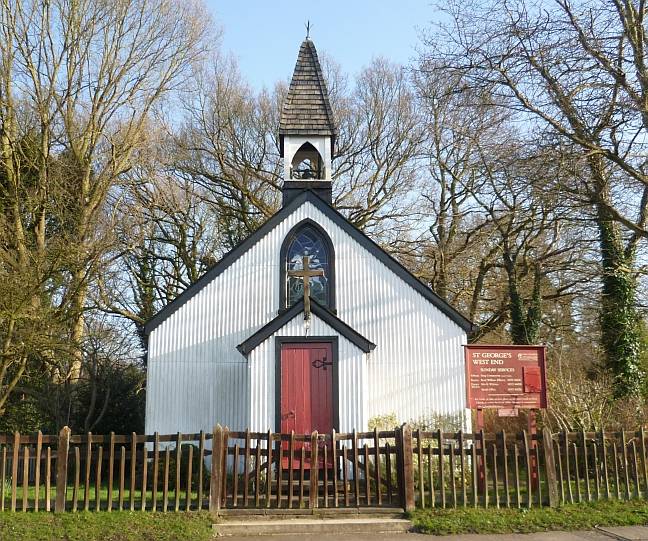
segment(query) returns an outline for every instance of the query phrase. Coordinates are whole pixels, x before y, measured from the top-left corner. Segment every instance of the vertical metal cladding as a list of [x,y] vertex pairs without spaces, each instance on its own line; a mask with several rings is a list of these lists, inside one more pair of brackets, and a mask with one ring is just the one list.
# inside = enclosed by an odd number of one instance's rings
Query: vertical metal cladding
[[[150,334],[146,422],[146,430],[164,432],[209,430],[217,422],[237,430],[250,427],[266,430],[274,426],[274,338],[266,340],[245,359],[235,347],[276,316],[279,305],[279,252],[286,234],[296,224],[306,218],[314,219],[327,231],[334,245],[336,262],[336,300],[338,317],[378,346],[366,355],[340,336],[340,363],[349,358],[349,370],[340,370],[340,430],[364,429],[371,417],[394,413],[399,421],[416,420],[438,414],[453,415],[464,411],[465,400],[462,346],[467,341],[463,330],[381,263],[308,201],[258,241],[252,248],[189,300]],[[310,336],[335,336],[334,330],[314,316]],[[296,318],[279,331],[277,335],[303,335],[303,320]]]

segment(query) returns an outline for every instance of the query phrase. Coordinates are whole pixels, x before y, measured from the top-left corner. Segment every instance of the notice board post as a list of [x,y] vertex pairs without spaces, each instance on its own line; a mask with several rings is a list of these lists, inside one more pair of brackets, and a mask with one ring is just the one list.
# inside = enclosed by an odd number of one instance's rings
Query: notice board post
[[[481,437],[478,439],[476,435],[473,440],[476,441],[477,453],[476,459],[477,461],[476,468],[477,466],[477,484],[479,494],[484,494],[486,490],[485,463],[486,457],[486,448],[485,443]],[[484,421],[484,412],[482,408],[477,408],[476,413],[476,428],[474,431],[475,434],[483,434],[485,422]]]
[[[546,347],[530,345],[465,345],[464,349],[465,355],[467,407],[477,410],[477,431],[484,429],[483,409],[497,409],[501,416],[517,416],[519,409],[528,409],[528,435],[530,439],[531,459],[531,481],[535,489],[539,481],[535,450],[537,442],[536,410],[547,408],[546,375]],[[478,484],[481,493],[485,488],[484,467],[483,461],[484,451],[478,447],[480,454],[478,458]]]
[[530,452],[531,484],[534,490],[537,490],[539,482],[538,467],[536,456],[537,440],[537,428],[536,409],[530,409],[527,414],[527,423],[528,427],[527,429],[530,447]]

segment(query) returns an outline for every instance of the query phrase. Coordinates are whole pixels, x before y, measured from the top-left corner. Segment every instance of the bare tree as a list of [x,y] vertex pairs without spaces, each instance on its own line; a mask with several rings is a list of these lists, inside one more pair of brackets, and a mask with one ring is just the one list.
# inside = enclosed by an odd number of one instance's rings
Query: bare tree
[[229,250],[232,237],[228,219],[224,219],[219,208],[210,202],[210,194],[190,180],[175,176],[166,176],[159,171],[147,169],[136,173],[128,194],[121,194],[120,218],[115,228],[118,239],[115,249],[105,254],[102,276],[97,277],[93,298],[98,309],[123,317],[135,323],[144,350],[146,343],[143,326],[157,311],[200,278],[204,272]]
[[[87,294],[102,254],[112,241],[100,227],[106,215],[106,197],[133,165],[136,151],[146,144],[147,126],[154,106],[186,76],[190,64],[202,55],[209,32],[209,19],[199,2],[125,0],[68,2],[61,0],[49,2],[3,0],[0,7],[0,166],[6,188],[3,206],[3,239],[12,239],[3,246],[3,271],[11,275],[12,283],[34,286],[28,292],[33,309],[48,299],[52,306],[37,308],[43,314],[49,310],[59,315],[73,351],[69,363],[59,365],[59,377],[76,379],[80,372]],[[12,380],[0,379],[0,408],[31,351],[17,354],[20,332],[17,318],[12,315],[0,321],[3,343],[2,366],[14,366]],[[32,129],[32,160],[28,165],[24,162],[25,118]],[[52,213],[52,200],[64,216]],[[32,197],[27,208],[22,198],[26,193]],[[43,295],[54,283],[57,291]],[[52,261],[60,262],[54,269],[55,281],[52,276]]]
[[579,238],[571,233],[574,229],[569,220],[570,212],[553,190],[566,173],[554,164],[556,152],[527,142],[524,134],[515,129],[510,115],[492,103],[493,99],[489,93],[466,88],[461,78],[456,75],[444,76],[438,72],[423,71],[416,74],[420,108],[425,118],[429,179],[426,197],[432,222],[420,263],[420,276],[431,284],[435,291],[466,312],[480,326],[470,340],[478,340],[499,330],[505,325],[514,343],[532,343],[538,340],[545,312],[552,310],[542,305],[576,293],[575,288],[584,278],[577,268],[581,252]]
[[648,186],[644,171],[645,133],[643,101],[635,99],[641,91],[644,77],[643,61],[637,54],[645,28],[643,4],[630,2],[587,2],[574,7],[569,1],[558,1],[552,6],[533,6],[520,0],[483,3],[451,2],[446,10],[451,22],[426,38],[428,67],[460,75],[466,86],[491,93],[496,104],[515,112],[540,137],[556,138],[581,152],[578,161],[588,168],[588,175],[583,182],[564,187],[594,209],[594,218],[598,231],[602,271],[601,338],[606,354],[606,363],[614,374],[618,396],[638,393],[643,375],[640,363],[642,344],[640,327],[641,316],[636,310],[636,252],[640,239],[644,236],[648,203]]
[[[419,272],[420,277],[431,285],[435,292],[453,304],[462,307],[470,319],[477,321],[483,315],[478,312],[478,302],[485,278],[493,270],[497,246],[487,244],[491,233],[480,218],[471,212],[471,194],[480,178],[483,164],[480,156],[499,139],[504,121],[502,115],[487,103],[480,103],[479,95],[454,91],[461,81],[452,78],[430,77],[424,72],[417,72],[416,77],[417,102],[425,131],[425,141],[421,150],[426,166],[424,170],[426,176],[421,193],[427,203],[423,211],[431,220],[429,227],[431,237],[425,248]],[[502,324],[504,311],[499,309],[497,315],[492,315],[495,326]],[[477,274],[463,280],[469,269],[477,269]],[[452,279],[461,276],[461,280]]]
[[525,154],[529,149],[505,148],[505,155],[489,156],[482,169],[483,177],[470,194],[490,224],[496,244],[499,245],[498,264],[502,268],[507,289],[507,305],[511,338],[514,344],[534,344],[540,340],[540,327],[543,321],[543,303],[574,295],[584,278],[580,268],[583,251],[579,237],[569,233],[571,209],[562,206],[558,192],[546,188],[552,184],[549,176],[553,170],[548,166],[549,154]]
[[278,209],[281,165],[278,143],[278,118],[279,105],[276,99],[265,91],[255,94],[243,81],[233,60],[217,56],[212,59],[213,64],[198,71],[183,107],[184,123],[180,129],[168,129],[173,135],[173,158],[168,165],[175,175],[195,184],[202,189],[203,196],[220,215],[221,219],[230,222],[232,238],[229,244],[233,246],[254,230]]
[[340,126],[340,132],[333,166],[335,205],[352,223],[370,233],[394,251],[415,227],[419,213],[419,201],[417,197],[419,162],[423,131],[416,107],[413,90],[408,72],[403,67],[377,58],[358,77],[354,91],[348,97],[340,93],[333,94],[332,105]]

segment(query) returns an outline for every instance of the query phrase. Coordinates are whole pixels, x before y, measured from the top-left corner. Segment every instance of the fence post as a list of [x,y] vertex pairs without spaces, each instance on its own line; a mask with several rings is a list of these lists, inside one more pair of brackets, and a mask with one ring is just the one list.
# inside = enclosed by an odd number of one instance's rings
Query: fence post
[[[314,431],[311,435],[311,447],[310,454],[311,458],[310,463],[310,476],[309,499],[309,508],[313,509],[318,507],[318,489],[319,469],[318,446],[318,432]],[[326,465],[324,465],[325,469]],[[291,486],[290,490],[292,490]]]
[[55,512],[64,512],[66,503],[67,474],[68,466],[68,456],[70,444],[71,431],[69,427],[64,426],[59,433],[57,452],[56,496],[55,505]]
[[545,464],[547,484],[549,504],[550,507],[557,507],[559,502],[559,496],[557,483],[555,459],[554,454],[554,449],[552,435],[549,429],[545,427],[542,432],[542,438],[545,460]]
[[414,485],[413,456],[412,429],[407,423],[396,430],[397,462],[397,468],[400,498],[403,509],[407,512],[415,510]]
[[212,450],[211,471],[210,488],[209,509],[212,514],[217,516],[221,507],[222,494],[221,493],[223,484],[222,477],[224,473],[222,469],[223,459],[223,427],[218,423],[213,430]]
[[[16,511],[17,499],[19,457],[20,443],[20,434],[17,430],[14,434],[14,441],[12,451],[12,455],[11,492],[11,512]],[[4,487],[1,488],[4,492]]]

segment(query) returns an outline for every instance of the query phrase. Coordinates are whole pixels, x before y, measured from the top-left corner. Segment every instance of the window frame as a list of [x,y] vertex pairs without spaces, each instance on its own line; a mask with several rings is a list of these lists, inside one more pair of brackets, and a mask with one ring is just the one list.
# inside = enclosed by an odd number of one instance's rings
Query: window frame
[[309,227],[315,230],[321,237],[328,252],[329,260],[328,291],[328,304],[326,308],[335,314],[336,310],[335,279],[335,251],[330,237],[320,224],[309,218],[307,218],[294,225],[286,235],[283,241],[280,252],[280,265],[279,314],[291,307],[287,305],[287,257],[289,248],[293,240],[298,236],[302,229]]

